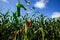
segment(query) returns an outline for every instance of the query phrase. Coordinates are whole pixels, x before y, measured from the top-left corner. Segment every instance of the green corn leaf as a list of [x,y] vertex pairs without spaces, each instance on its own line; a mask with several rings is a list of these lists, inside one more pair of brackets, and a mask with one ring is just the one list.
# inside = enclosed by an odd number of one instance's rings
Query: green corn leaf
[[5,13],[5,17],[6,17],[10,16],[7,14],[9,14],[9,10]]

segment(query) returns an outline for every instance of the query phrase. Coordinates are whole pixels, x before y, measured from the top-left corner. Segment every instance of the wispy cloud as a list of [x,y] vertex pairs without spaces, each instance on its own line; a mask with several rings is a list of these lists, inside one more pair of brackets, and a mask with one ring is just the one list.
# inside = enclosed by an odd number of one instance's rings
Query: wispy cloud
[[46,0],[40,0],[34,4],[35,7],[40,8],[40,9],[45,8],[46,4],[48,1]]
[[50,17],[55,18],[59,18],[60,16],[60,12],[53,12],[52,16]]
[[8,0],[2,0],[0,1],[8,3]]

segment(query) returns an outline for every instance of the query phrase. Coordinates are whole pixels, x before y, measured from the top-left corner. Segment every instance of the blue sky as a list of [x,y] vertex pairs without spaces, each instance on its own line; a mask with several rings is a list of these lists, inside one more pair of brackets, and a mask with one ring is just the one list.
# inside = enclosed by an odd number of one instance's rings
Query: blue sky
[[[29,16],[31,16],[32,15],[34,11],[38,10],[40,13],[39,14],[41,14],[42,12],[45,16],[55,18],[60,17],[60,0],[30,0],[30,4],[28,8],[29,9],[31,9],[32,6],[36,7],[35,8],[35,10],[31,11],[30,12]],[[1,9],[4,14],[9,8],[11,13],[11,11],[16,11],[16,3],[19,1],[17,0],[0,0],[0,11]],[[21,0],[21,2],[26,8],[26,4],[25,0]],[[24,11],[21,11],[21,15],[24,15],[25,13],[24,9],[20,9]],[[12,13],[9,14],[12,15]],[[38,15],[38,14],[36,15],[37,17]]]

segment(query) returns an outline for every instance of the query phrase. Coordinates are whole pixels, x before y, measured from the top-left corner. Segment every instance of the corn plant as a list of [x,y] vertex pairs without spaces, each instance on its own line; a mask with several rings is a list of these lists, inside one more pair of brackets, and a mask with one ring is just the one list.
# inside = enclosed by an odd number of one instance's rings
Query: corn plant
[[[24,4],[21,4],[19,0],[18,1],[18,3],[16,5],[17,11],[13,12],[12,11],[12,16],[9,15],[9,9],[4,15],[0,10],[0,40],[60,40],[60,18],[57,19],[53,18],[49,18],[45,16],[42,14],[40,16],[36,17],[34,16],[38,13],[40,13],[36,11],[34,14],[33,13],[31,18],[29,17],[28,16],[29,13],[27,13],[23,16],[21,16],[20,11],[21,7],[22,8],[26,11],[28,11],[28,9],[27,8],[22,5]],[[25,0],[25,1],[27,5],[28,7],[30,3],[30,1],[29,0]],[[35,9],[33,6],[32,9]],[[36,18],[33,18],[34,17]]]

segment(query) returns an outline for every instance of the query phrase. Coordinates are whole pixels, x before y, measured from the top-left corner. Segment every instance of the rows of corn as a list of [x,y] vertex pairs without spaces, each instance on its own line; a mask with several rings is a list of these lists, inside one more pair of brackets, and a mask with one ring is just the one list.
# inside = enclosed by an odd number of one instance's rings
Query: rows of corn
[[[39,16],[35,18],[33,18],[37,12],[32,15],[32,17],[28,17],[28,13],[27,13],[23,16],[20,15],[20,8],[24,8],[25,12],[27,10],[22,4],[21,5],[19,1],[17,5],[16,4],[17,10],[18,11],[12,12],[12,16],[9,15],[9,9],[4,15],[0,10],[0,40],[60,40],[60,18],[54,19],[56,18],[48,18],[42,14]],[[27,2],[29,1],[24,0]],[[34,7],[33,8],[34,10]]]

